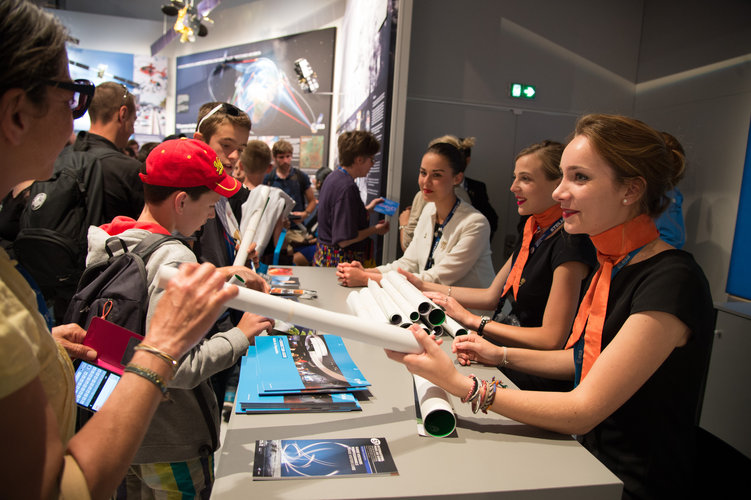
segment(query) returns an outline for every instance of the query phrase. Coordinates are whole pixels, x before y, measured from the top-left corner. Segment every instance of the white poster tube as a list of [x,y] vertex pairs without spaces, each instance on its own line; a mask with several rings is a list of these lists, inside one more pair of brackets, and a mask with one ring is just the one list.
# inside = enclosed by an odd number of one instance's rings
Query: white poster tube
[[233,265],[238,266],[245,266],[248,256],[250,246],[254,239],[263,211],[264,210],[256,209],[250,216],[250,220],[247,225],[244,232],[241,237],[241,240]]
[[441,325],[445,319],[445,313],[402,275],[395,271],[389,271],[384,276],[399,292],[411,306],[417,308],[418,312],[432,325]]
[[429,299],[407,281],[406,278],[395,271],[389,271],[384,274],[382,279],[385,279],[394,286],[410,305],[412,307],[416,308],[420,314],[426,314],[430,311],[431,305],[430,307]]
[[468,335],[468,330],[455,320],[446,314],[445,323],[442,325],[445,329],[451,336],[455,337],[459,335]]
[[352,315],[368,320],[372,320],[370,314],[362,303],[361,297],[358,291],[351,291],[347,297],[346,302],[350,311]]
[[425,432],[431,436],[436,437],[444,437],[453,433],[456,427],[456,418],[451,405],[446,391],[425,379],[417,375],[413,375],[421,415]]
[[390,323],[384,312],[381,309],[376,302],[370,289],[366,287],[359,290],[360,297],[364,306],[368,311],[371,317],[375,320],[382,323]]
[[402,324],[402,314],[398,307],[385,291],[374,280],[368,279],[368,283],[367,286],[374,298],[380,308],[391,324]]
[[419,320],[420,315],[416,308],[412,308],[410,304],[408,304],[406,300],[391,283],[384,278],[381,278],[381,285],[383,289],[402,312],[403,320],[405,321],[410,321],[414,322]]
[[[238,287],[239,291],[237,296],[226,302],[225,306],[274,318],[290,323],[302,325],[324,332],[396,351],[408,353],[420,353],[424,351],[411,332],[393,325],[365,322],[355,316],[328,311],[304,304],[269,295],[250,289]],[[160,287],[164,288],[169,280],[178,273],[177,268],[169,266],[161,265],[157,275],[157,282]],[[225,287],[234,286],[226,283]]]

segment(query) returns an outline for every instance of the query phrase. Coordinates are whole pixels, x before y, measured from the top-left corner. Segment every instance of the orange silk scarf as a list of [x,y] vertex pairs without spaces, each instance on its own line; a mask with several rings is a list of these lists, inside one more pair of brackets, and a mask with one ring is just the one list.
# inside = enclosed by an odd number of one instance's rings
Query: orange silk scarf
[[506,280],[501,297],[505,296],[509,289],[513,287],[513,294],[516,299],[523,270],[529,256],[529,251],[532,240],[535,233],[539,227],[546,228],[550,226],[562,217],[562,210],[559,204],[555,204],[540,214],[534,214],[528,218],[524,227],[522,244],[518,255]]
[[583,360],[580,379],[583,380],[601,351],[602,334],[607,308],[610,284],[614,267],[630,253],[659,237],[659,233],[652,218],[644,214],[590,238],[597,250],[597,255],[600,266],[593,278],[582,302],[574,322],[572,333],[566,345],[567,349],[574,346],[586,330],[584,341]]

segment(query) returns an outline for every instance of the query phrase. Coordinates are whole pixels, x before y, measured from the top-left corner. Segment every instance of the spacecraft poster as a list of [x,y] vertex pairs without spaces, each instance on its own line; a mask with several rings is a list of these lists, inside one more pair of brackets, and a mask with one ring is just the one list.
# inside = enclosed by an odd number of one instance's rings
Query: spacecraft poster
[[[138,101],[137,119],[134,126],[136,139],[141,142],[159,140],[166,134],[167,58],[163,56],[135,56],[131,54],[68,47],[69,66],[71,77],[75,79],[81,78],[90,80],[97,85],[107,81],[112,81],[125,85]],[[88,113],[74,122],[75,130],[88,130],[90,126]]]
[[328,139],[330,128],[336,28],[328,28],[185,56],[177,57],[176,88],[176,130],[190,136],[195,130],[198,111],[202,104],[211,101],[223,101],[231,103],[247,112],[252,122],[251,138],[257,138],[272,143],[280,137],[288,140],[294,145],[293,164],[310,174],[328,161]]

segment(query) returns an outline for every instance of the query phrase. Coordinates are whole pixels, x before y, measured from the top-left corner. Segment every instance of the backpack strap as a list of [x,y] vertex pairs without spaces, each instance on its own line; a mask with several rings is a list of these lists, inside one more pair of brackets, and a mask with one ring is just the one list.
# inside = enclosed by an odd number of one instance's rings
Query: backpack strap
[[139,256],[145,263],[152,253],[158,249],[161,245],[166,243],[169,241],[178,241],[184,244],[184,241],[179,237],[171,235],[166,235],[155,233],[151,233],[138,243],[131,252]]
[[[105,242],[105,249],[110,259],[120,252],[125,253],[128,253],[127,245],[122,239],[117,236],[109,237]],[[121,248],[113,248],[115,243],[119,243]]]
[[[139,242],[130,252],[140,257],[145,263],[153,252],[163,244],[169,241],[179,241],[184,244],[184,240],[176,236],[151,233]],[[120,254],[129,252],[127,245],[124,240],[117,236],[112,236],[105,241],[105,249],[110,258]],[[118,243],[121,248],[116,248]]]

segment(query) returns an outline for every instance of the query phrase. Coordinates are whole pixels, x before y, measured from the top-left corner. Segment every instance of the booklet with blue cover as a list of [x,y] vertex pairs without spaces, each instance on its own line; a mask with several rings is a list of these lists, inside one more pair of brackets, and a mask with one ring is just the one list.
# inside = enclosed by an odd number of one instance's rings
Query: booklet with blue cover
[[256,441],[253,468],[253,480],[299,479],[323,477],[344,477],[378,475],[388,475],[395,476],[399,474],[385,438],[381,437],[368,438],[260,440]]
[[328,394],[294,394],[260,395],[258,391],[258,381],[257,364],[255,346],[250,346],[248,354],[241,359],[241,367],[235,399],[235,413],[289,413],[312,412],[347,411],[361,410],[361,406],[355,397],[350,393],[345,392]]
[[260,336],[255,338],[257,366],[259,377],[259,394],[268,394],[332,392],[346,392],[366,389],[370,384],[353,361],[347,351],[343,341],[338,335],[322,335]]
[[377,204],[373,209],[375,211],[387,215],[391,216],[395,214],[399,206],[399,203],[393,200],[386,199],[381,203]]

